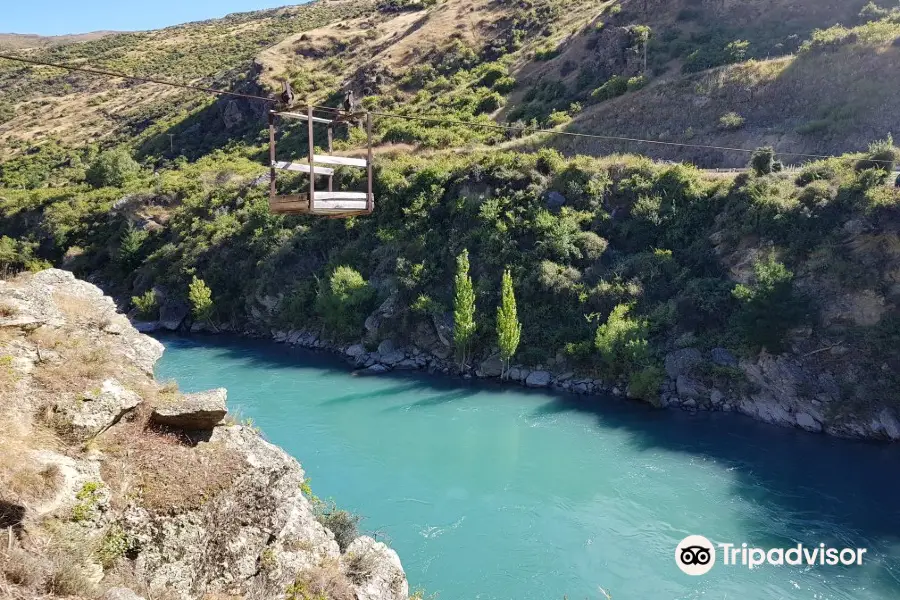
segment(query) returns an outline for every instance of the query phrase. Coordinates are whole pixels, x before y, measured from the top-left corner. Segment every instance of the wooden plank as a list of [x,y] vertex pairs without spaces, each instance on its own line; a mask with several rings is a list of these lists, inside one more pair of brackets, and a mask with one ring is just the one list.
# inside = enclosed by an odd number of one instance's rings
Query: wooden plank
[[[327,148],[329,154],[333,153],[333,126],[329,125],[327,128],[327,139],[328,143]],[[325,168],[322,169],[325,170],[332,171],[329,175],[327,180],[328,184],[328,190],[329,192],[333,191],[333,179],[332,174],[333,174],[333,170]]]
[[[309,116],[305,114],[288,112],[278,112],[277,115],[284,117],[292,118],[296,118],[302,120],[308,120]],[[334,121],[326,119],[317,117],[312,117],[312,121],[317,123],[328,124],[334,123],[332,122]]]
[[[316,192],[316,199],[314,207],[310,209],[307,194],[297,194],[278,196],[271,198],[269,204],[271,212],[281,214],[305,214],[326,216],[340,218],[369,213],[367,200],[358,199],[347,199],[319,200],[320,196],[327,194],[327,192]],[[365,196],[365,193],[343,192],[337,192],[336,194],[357,194],[357,196]]]
[[308,201],[308,194],[304,193],[294,194],[279,195],[269,199],[273,202],[304,202]]
[[350,200],[338,200],[328,201],[316,200],[313,210],[315,211],[324,210],[355,210],[364,211],[367,207],[366,201],[362,200],[363,201],[358,200],[354,201]]
[[[307,173],[311,172],[308,164],[297,163],[293,163],[282,161],[278,161],[273,164],[274,168],[282,170]],[[334,174],[334,170],[327,167],[317,167],[315,171],[317,175],[326,175],[330,176]]]
[[304,205],[300,206],[280,205],[276,205],[274,206],[270,206],[270,212],[274,214],[310,214],[308,206]]
[[318,200],[366,200],[368,196],[365,192],[340,192],[342,191],[335,192],[317,191],[315,195],[316,204],[318,204]]
[[272,197],[269,202],[270,210],[278,212],[279,211],[296,212],[300,211],[304,212],[308,212],[309,208],[308,194],[294,194],[292,195],[284,195]]
[[366,159],[361,159],[345,157],[322,155],[315,155],[312,160],[318,163],[339,165],[360,167],[364,168],[368,166]]

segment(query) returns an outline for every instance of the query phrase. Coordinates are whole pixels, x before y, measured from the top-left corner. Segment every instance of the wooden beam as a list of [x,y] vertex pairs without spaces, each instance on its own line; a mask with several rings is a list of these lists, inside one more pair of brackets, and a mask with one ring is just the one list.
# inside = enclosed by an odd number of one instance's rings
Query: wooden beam
[[[300,163],[292,163],[284,161],[279,161],[272,164],[275,169],[297,172],[310,173],[310,168],[308,164]],[[330,176],[334,173],[333,169],[326,167],[316,167],[316,175],[326,175]]]
[[372,117],[371,112],[366,112],[367,132],[367,181],[367,211],[371,213],[374,207],[373,182],[373,160],[372,137]]
[[317,117],[312,117],[309,115],[298,113],[284,112],[280,112],[275,114],[277,114],[280,116],[291,118],[296,118],[302,120],[308,120],[311,118],[313,122],[325,124],[330,124],[334,121],[326,119]]
[[308,105],[307,109],[308,121],[308,155],[309,177],[309,206],[312,207],[315,199],[315,184],[314,147],[314,131],[313,112],[312,105]]
[[274,166],[276,156],[275,141],[275,116],[274,112],[269,112],[268,118],[269,120],[269,141],[270,165],[270,198],[274,197],[276,193],[276,170]]
[[365,168],[368,164],[366,159],[361,159],[345,157],[322,155],[315,155],[312,160],[318,163],[338,165],[360,167]]

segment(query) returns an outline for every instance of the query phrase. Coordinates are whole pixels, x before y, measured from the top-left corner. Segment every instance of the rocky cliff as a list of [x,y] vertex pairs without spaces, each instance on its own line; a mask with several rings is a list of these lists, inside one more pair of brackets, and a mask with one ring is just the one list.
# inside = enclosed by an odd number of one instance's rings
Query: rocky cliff
[[301,464],[248,427],[236,423],[227,415],[225,389],[190,395],[154,381],[151,369],[164,350],[158,342],[137,332],[102,291],[67,272],[53,269],[0,282],[0,414],[4,425],[0,440],[0,597],[159,598],[261,598],[395,600],[408,598],[408,583],[396,552],[370,538],[356,536],[355,527],[335,528],[345,514],[317,500],[309,491]]

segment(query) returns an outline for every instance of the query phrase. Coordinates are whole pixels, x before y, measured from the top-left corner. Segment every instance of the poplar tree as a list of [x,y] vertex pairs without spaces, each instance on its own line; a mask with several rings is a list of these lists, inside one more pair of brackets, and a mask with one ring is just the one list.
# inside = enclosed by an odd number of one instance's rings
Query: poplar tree
[[469,350],[476,329],[475,316],[475,294],[472,281],[469,275],[469,255],[466,249],[457,257],[457,267],[455,279],[454,318],[454,342],[458,358],[460,362],[460,371],[463,371],[467,363]]
[[189,285],[188,297],[191,305],[194,318],[203,322],[211,322],[213,311],[213,303],[211,290],[203,280],[193,276],[192,282]]
[[502,280],[501,303],[497,312],[497,326],[498,342],[501,358],[504,364],[504,369],[500,377],[504,379],[508,371],[510,361],[519,346],[522,326],[517,317],[517,310],[512,277],[508,269],[504,271]]

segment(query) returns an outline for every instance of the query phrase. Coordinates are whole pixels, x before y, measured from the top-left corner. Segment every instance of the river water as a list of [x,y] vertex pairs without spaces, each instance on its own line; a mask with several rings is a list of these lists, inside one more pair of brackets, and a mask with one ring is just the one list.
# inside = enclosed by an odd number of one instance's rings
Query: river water
[[[184,391],[228,387],[230,409],[253,421],[269,439],[302,461],[315,493],[365,517],[362,527],[398,550],[413,589],[420,587],[444,600],[559,600],[604,599],[603,590],[617,600],[756,599],[865,600],[900,598],[900,446],[853,442],[763,425],[740,416],[657,411],[614,399],[587,399],[418,376],[356,377],[336,359],[270,344],[237,339],[164,337],[167,350],[157,367],[158,378],[176,380]],[[768,548],[798,545],[868,548],[861,566],[726,566],[719,563],[707,574],[696,578],[682,573],[674,562],[675,545],[690,534],[704,535],[714,542]]]

